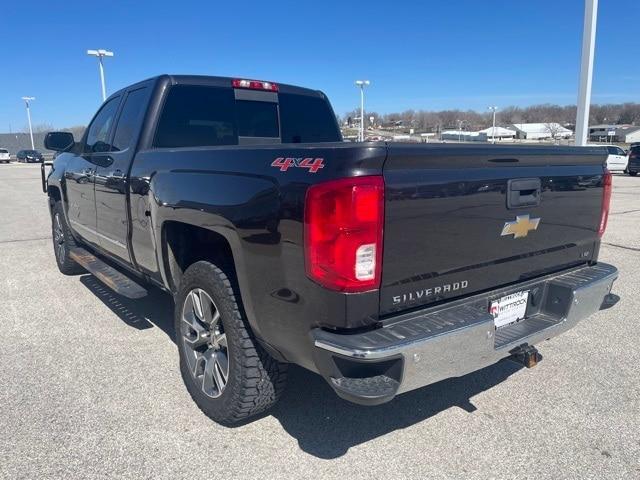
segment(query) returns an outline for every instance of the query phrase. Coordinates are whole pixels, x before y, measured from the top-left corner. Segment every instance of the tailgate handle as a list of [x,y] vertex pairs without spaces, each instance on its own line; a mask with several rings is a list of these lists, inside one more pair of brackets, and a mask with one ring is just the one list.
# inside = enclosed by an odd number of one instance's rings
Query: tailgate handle
[[507,207],[510,209],[525,207],[536,206],[540,204],[541,198],[541,180],[538,178],[534,178],[530,179],[522,179],[508,180]]

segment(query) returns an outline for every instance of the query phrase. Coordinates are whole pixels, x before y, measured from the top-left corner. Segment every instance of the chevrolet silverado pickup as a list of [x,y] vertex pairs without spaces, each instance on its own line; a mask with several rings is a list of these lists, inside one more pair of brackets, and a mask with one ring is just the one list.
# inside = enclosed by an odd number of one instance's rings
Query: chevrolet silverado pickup
[[217,77],[164,75],[129,86],[111,95],[99,109],[79,141],[67,132],[50,132],[45,147],[59,152],[43,182],[51,215],[55,259],[62,274],[91,273],[117,293],[133,299],[144,296],[150,283],[174,296],[174,323],[182,377],[190,394],[202,411],[221,424],[232,424],[273,406],[284,388],[288,364],[293,363],[320,374],[340,397],[365,406],[391,401],[396,395],[451,377],[462,376],[508,357],[533,367],[539,358],[535,345],[560,334],[611,303],[616,267],[597,261],[601,238],[606,228],[611,192],[611,174],[605,169],[607,150],[597,147],[456,144],[344,143],[329,100],[319,91],[263,81]]

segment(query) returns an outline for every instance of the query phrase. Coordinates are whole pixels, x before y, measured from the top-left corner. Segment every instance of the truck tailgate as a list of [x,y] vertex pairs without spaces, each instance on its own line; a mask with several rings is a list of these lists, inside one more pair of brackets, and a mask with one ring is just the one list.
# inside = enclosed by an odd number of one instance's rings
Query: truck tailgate
[[390,144],[383,172],[385,181],[385,215],[382,281],[380,296],[380,311],[382,315],[483,291],[593,261],[597,258],[599,243],[598,231],[601,214],[605,150],[600,148],[469,145],[408,145]]

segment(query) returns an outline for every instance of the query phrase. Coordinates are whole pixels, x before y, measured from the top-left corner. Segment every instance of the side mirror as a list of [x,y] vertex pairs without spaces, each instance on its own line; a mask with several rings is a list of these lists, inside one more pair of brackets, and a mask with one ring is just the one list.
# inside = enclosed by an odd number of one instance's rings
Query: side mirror
[[55,151],[59,152],[63,152],[68,150],[75,144],[74,135],[70,132],[49,132],[46,136],[44,141],[44,145],[46,149]]

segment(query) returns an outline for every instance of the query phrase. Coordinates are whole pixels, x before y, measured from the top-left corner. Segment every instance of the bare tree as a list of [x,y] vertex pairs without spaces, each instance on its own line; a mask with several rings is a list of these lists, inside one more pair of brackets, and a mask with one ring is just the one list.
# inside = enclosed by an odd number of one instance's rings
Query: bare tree
[[[411,128],[428,132],[438,132],[444,129],[452,129],[457,128],[457,120],[463,121],[468,128],[474,130],[485,128],[491,125],[491,115],[484,112],[480,113],[472,110],[463,111],[456,109],[438,111],[420,110],[409,109],[402,112],[395,112],[383,114],[372,112],[364,114],[367,118],[372,115],[376,117],[376,123],[381,123],[386,126],[393,126],[398,129],[407,131]],[[552,104],[540,104],[526,107],[508,106],[501,109],[499,120],[502,125],[506,125],[522,123],[545,123],[553,137],[557,137],[561,130],[560,125],[573,125],[576,117],[576,105],[561,106]],[[590,123],[593,125],[601,123],[620,123],[640,125],[640,103],[626,103],[613,105],[592,105],[591,110]],[[343,120],[351,117],[353,121],[360,115],[359,108],[343,114]]]
[[[39,124],[33,125],[33,133],[43,133],[51,131],[55,130],[54,129],[53,125],[48,123],[41,123]],[[28,132],[28,126],[26,131]]]
[[552,139],[555,140],[558,138],[560,133],[563,129],[561,125],[556,122],[548,122],[543,124],[546,130],[550,133]]

